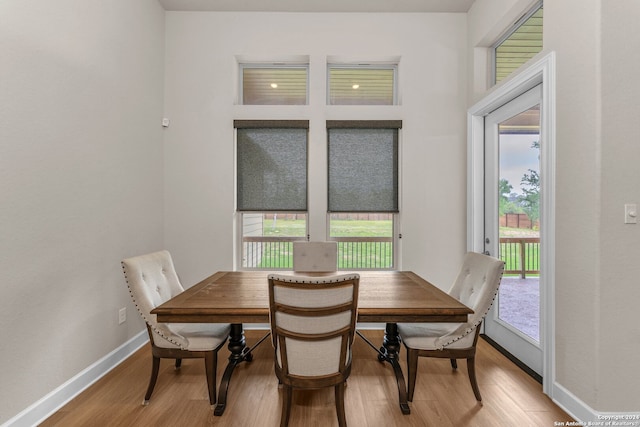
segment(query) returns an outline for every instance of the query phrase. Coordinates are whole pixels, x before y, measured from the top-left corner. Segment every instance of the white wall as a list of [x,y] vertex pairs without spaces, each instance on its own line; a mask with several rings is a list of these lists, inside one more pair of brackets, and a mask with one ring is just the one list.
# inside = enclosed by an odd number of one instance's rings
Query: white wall
[[637,364],[640,353],[640,324],[638,320],[640,296],[640,225],[623,225],[624,203],[640,203],[640,180],[638,173],[640,162],[640,141],[637,136],[640,113],[640,85],[637,80],[640,73],[640,35],[637,29],[637,19],[640,15],[640,2],[633,0],[622,0],[614,2],[601,0],[599,5],[602,31],[600,56],[602,77],[600,89],[601,103],[601,157],[600,244],[601,250],[598,316],[600,320],[598,335],[598,394],[596,408],[611,411],[640,410],[640,371],[634,368],[626,369]]
[[593,408],[597,410],[600,366],[597,355],[600,342],[600,268],[601,258],[600,235],[601,161],[600,104],[599,81],[601,77],[599,67],[600,37],[598,0],[591,0],[584,2],[558,2],[545,5],[545,26],[544,43],[546,48],[557,51],[557,203],[556,320],[556,355],[557,381]]
[[640,44],[640,37],[634,27],[634,19],[640,11],[640,6],[632,0],[614,2],[592,0],[553,2],[545,5],[545,47],[558,51],[557,83],[558,91],[557,119],[558,201],[556,300],[557,304],[557,380],[596,411],[637,411],[640,407],[640,395],[637,391],[640,375],[637,369],[628,369],[640,353],[640,329],[637,324],[637,304],[640,299],[640,290],[638,286],[640,249],[638,245],[640,226],[623,224],[623,204],[640,200],[638,180],[634,178],[640,152],[637,142],[628,137],[636,133],[637,101],[640,91],[636,83],[640,65],[636,52]]
[[[123,257],[162,248],[162,105],[164,13],[155,0],[128,1],[68,0],[7,0],[0,2],[0,319],[1,330],[0,363],[3,369],[0,391],[0,425],[138,333],[143,327],[127,293],[119,262]],[[127,306],[129,321],[118,326],[117,309]]]
[[[625,225],[623,221],[624,203],[640,203],[640,192],[636,175],[640,146],[633,136],[637,133],[640,89],[636,79],[640,72],[640,39],[635,22],[640,13],[640,4],[633,0],[611,1],[601,0],[546,0],[544,6],[544,53],[556,51],[556,193],[555,352],[556,384],[576,400],[574,408],[583,405],[585,414],[637,412],[640,407],[640,395],[637,391],[640,373],[634,366],[640,353],[640,328],[637,322],[640,268],[640,225]],[[492,42],[490,35],[499,33],[494,28],[504,19],[493,10],[491,0],[478,0],[469,13],[470,41],[469,51],[487,46]],[[468,85],[474,85],[474,100],[481,96],[482,67],[476,67]],[[510,5],[504,5],[517,9],[527,2],[512,0]],[[522,13],[505,8],[504,15],[518,17]]]
[[[165,210],[166,216],[165,239],[176,260],[186,267],[182,273],[183,282],[188,286],[217,270],[233,268],[234,216],[234,144],[233,119],[265,119],[282,118],[310,120],[310,226],[312,240],[323,240],[325,235],[326,191],[326,142],[325,119],[402,119],[402,268],[415,270],[448,290],[465,249],[466,127],[466,14],[342,14],[167,12],[166,45],[165,114],[172,122],[165,135]],[[326,107],[325,80],[327,55],[366,61],[399,56],[400,107]],[[310,104],[306,106],[243,106],[236,103],[238,56],[258,59],[308,56],[310,63]]]

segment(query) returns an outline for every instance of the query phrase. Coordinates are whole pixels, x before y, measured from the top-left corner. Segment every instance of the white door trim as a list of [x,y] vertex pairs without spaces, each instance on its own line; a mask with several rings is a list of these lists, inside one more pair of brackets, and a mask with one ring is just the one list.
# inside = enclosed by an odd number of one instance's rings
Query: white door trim
[[[542,114],[542,84],[539,84],[501,106],[484,117],[485,136],[483,141],[485,162],[484,177],[485,190],[484,195],[484,210],[485,216],[484,237],[490,242],[485,242],[485,250],[496,256],[500,253],[499,242],[500,232],[498,227],[499,207],[498,182],[502,176],[501,165],[509,163],[509,156],[503,157],[502,145],[505,141],[500,134],[499,125],[506,120],[510,119],[536,106],[540,108],[539,114]],[[536,373],[542,377],[544,372],[543,367],[543,345],[538,340],[534,340],[518,329],[499,317],[498,307],[501,297],[499,295],[483,324],[485,334]],[[540,151],[538,151],[537,166],[528,165],[541,173],[545,173],[540,168]],[[539,287],[546,286],[541,279],[530,279],[538,281]],[[539,320],[542,316],[539,304],[536,315]],[[533,146],[528,146],[529,152],[534,151]],[[536,306],[542,298],[539,294]],[[540,133],[535,137],[540,141]],[[541,251],[546,249],[541,245]],[[547,224],[542,220],[542,225]],[[504,138],[509,139],[505,134]],[[531,144],[532,140],[527,143]]]
[[478,252],[484,252],[484,117],[517,96],[542,83],[541,124],[541,151],[540,155],[541,169],[540,177],[542,186],[540,205],[540,218],[544,223],[541,227],[541,240],[544,244],[544,249],[541,254],[541,283],[546,284],[540,289],[541,307],[541,344],[543,351],[543,392],[553,398],[552,393],[555,380],[555,337],[554,333],[555,317],[554,291],[555,263],[555,111],[555,52],[550,52],[528,66],[521,72],[501,84],[468,110],[467,225],[467,250]]

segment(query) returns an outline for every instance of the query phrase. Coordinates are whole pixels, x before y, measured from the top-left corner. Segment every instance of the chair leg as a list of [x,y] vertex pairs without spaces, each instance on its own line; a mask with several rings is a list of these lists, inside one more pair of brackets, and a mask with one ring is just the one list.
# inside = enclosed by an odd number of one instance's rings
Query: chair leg
[[292,401],[292,387],[288,385],[283,385],[283,398],[282,407],[281,420],[280,427],[287,427],[289,423],[290,413]]
[[475,357],[471,357],[467,359],[467,368],[470,381],[476,400],[482,404],[482,400],[477,382],[475,372]]
[[205,367],[207,380],[209,399],[212,406],[216,404],[216,379],[217,357],[217,351],[210,351],[205,353]]
[[154,356],[152,359],[152,370],[151,375],[146,394],[143,401],[143,405],[145,406],[149,404],[149,401],[153,391],[156,383],[160,365],[160,358]]
[[346,427],[347,425],[346,420],[344,400],[345,390],[345,383],[340,383],[335,386],[335,401],[338,420],[338,425],[341,427]]
[[407,348],[407,370],[408,382],[407,389],[408,401],[413,401],[414,392],[415,388],[417,373],[418,357],[418,350],[412,349]]
[[178,370],[181,368],[182,359],[178,358],[176,358],[175,361],[175,369]]
[[450,359],[452,369],[456,370],[458,366],[457,365],[457,359]]

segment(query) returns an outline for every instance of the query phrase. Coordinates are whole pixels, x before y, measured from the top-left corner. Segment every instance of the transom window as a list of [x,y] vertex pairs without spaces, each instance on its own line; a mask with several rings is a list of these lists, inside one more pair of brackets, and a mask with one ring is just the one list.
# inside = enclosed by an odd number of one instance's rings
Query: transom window
[[240,80],[241,84],[240,91],[242,104],[249,105],[304,105],[308,103],[308,65],[304,64],[300,65],[276,65],[254,64],[240,64]]
[[397,64],[381,65],[348,65],[328,64],[328,105],[392,105],[397,104],[396,89]]
[[543,46],[543,3],[539,2],[513,26],[511,30],[504,35],[492,46],[492,50],[494,59],[494,83],[498,83],[509,75],[542,50]]

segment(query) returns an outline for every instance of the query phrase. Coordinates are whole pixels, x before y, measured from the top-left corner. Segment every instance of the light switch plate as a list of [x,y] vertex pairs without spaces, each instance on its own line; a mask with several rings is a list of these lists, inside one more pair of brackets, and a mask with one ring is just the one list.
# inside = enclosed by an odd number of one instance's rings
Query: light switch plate
[[624,219],[625,224],[636,224],[637,222],[637,205],[635,204],[625,204],[625,221]]

